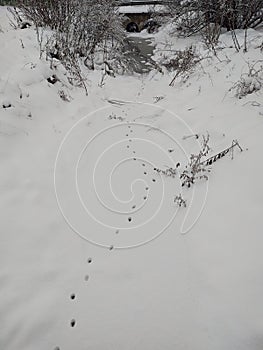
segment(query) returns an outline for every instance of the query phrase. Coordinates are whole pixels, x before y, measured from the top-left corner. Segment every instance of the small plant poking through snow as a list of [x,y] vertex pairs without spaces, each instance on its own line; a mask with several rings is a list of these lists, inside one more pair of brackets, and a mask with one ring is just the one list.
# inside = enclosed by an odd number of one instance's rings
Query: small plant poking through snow
[[[248,73],[242,74],[242,75],[239,81],[238,81],[231,87],[229,91],[235,90],[235,96],[240,99],[248,95],[258,91],[262,89],[263,83],[263,64],[262,66],[263,61],[257,61],[256,63],[252,65],[252,66],[248,64],[249,69]],[[259,63],[261,63],[259,67],[257,67]]]
[[[158,174],[174,178],[179,174],[180,176],[182,187],[190,187],[195,184],[196,180],[201,180],[203,179],[208,180],[209,173],[211,172],[211,165],[218,160],[222,158],[226,155],[230,153],[233,160],[234,156],[234,150],[237,146],[242,153],[243,150],[237,140],[233,140],[231,146],[227,148],[208,158],[207,157],[211,149],[209,145],[210,136],[209,134],[205,135],[202,135],[201,147],[198,154],[191,154],[190,159],[188,164],[185,168],[182,173],[178,172],[178,168],[182,165],[178,162],[175,168],[167,167],[167,169],[163,170],[155,167],[154,169]],[[180,206],[184,205],[185,206],[182,200],[181,195],[176,196],[174,201]],[[197,136],[193,134],[192,136]]]
[[170,177],[175,178],[177,174],[177,169],[180,165],[180,163],[177,163],[176,168],[174,168],[170,167],[165,170],[160,169],[158,168],[154,168],[154,172],[155,171],[160,174],[163,175]]
[[164,96],[156,96],[152,99],[154,99],[154,103],[157,103],[165,98]]
[[181,194],[177,195],[174,199],[174,203],[175,203],[180,207],[185,207],[186,209],[186,200],[184,199],[183,198]]
[[124,118],[120,116],[116,116],[116,114],[110,114],[108,117],[109,120],[115,120],[124,121],[125,119]]
[[62,100],[66,102],[70,102],[72,98],[63,91],[65,90],[59,90],[58,92],[59,96]]
[[180,178],[182,181],[182,186],[186,186],[189,188],[195,183],[197,179],[201,180],[202,179],[208,180],[208,172],[209,174],[211,170],[207,165],[207,164],[203,162],[204,159],[208,154],[210,150],[209,141],[210,137],[208,133],[206,137],[203,134],[203,139],[201,144],[201,148],[198,154],[197,155],[193,154],[191,154],[189,163],[185,169],[180,176]]

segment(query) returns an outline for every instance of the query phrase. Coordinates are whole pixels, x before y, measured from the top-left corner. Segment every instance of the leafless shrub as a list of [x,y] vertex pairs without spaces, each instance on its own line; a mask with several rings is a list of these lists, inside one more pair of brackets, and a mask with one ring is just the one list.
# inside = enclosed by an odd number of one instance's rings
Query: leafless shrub
[[177,70],[181,72],[183,72],[189,70],[193,64],[194,60],[197,56],[195,50],[193,46],[191,46],[183,50],[174,51],[174,57],[167,62],[162,64],[169,70],[172,71]]
[[206,158],[210,150],[209,141],[210,137],[208,133],[207,136],[203,136],[202,142],[201,144],[201,148],[198,154],[191,154],[189,163],[183,172],[181,173],[180,178],[182,181],[182,186],[187,186],[189,189],[196,181],[197,180],[204,179],[208,180],[208,174],[209,174],[211,170],[207,165],[207,164],[203,162],[204,158]]
[[251,27],[253,28],[262,23],[263,19],[263,12],[262,14],[263,5],[261,0],[252,0],[248,2],[247,0],[172,0],[168,0],[167,5],[171,13],[175,19],[181,19],[188,33],[192,34],[200,31],[208,24],[214,23],[226,28],[228,30],[243,29]]
[[[235,33],[235,29],[241,29],[254,28],[263,22],[263,5],[262,0],[252,0],[248,2],[247,0],[172,0],[168,0],[167,5],[172,16],[176,24],[182,35],[187,36],[203,32],[206,38],[206,43],[210,45],[216,43],[216,37],[223,27],[232,33],[233,41],[237,50],[241,50]],[[211,28],[211,23],[215,27]]]
[[263,61],[258,61],[252,65],[249,63],[247,63],[248,67],[248,72],[241,75],[241,76],[240,80],[235,83],[229,90],[230,91],[234,90],[235,94],[236,97],[240,99],[248,95],[258,91],[262,89],[263,83]]
[[184,50],[175,51],[172,59],[169,59],[169,61],[162,64],[169,70],[172,71],[176,71],[176,73],[169,85],[172,86],[174,85],[176,79],[181,76],[182,77],[186,74],[188,75],[193,71],[195,67],[201,60],[202,59],[197,53],[194,46],[190,46]]
[[177,174],[177,169],[180,165],[179,162],[176,168],[169,167],[166,169],[165,170],[157,168],[153,168],[155,169],[153,170],[160,174],[166,176],[170,177],[175,178]]
[[[211,170],[204,161],[208,154],[210,150],[209,141],[210,137],[208,133],[207,136],[202,135],[202,139],[200,151],[197,155],[191,154],[190,158],[189,163],[180,175],[180,178],[182,182],[182,186],[190,187],[194,184],[197,179],[204,179],[208,180],[208,174]],[[153,170],[162,175],[174,178],[178,175],[178,170],[181,165],[178,161],[175,168],[169,167],[165,170],[155,167]]]
[[205,27],[201,32],[203,40],[206,46],[214,51],[215,55],[217,55],[216,51],[216,47],[218,43],[218,40],[221,32],[221,28],[220,25],[212,23],[205,26]]
[[[69,81],[72,83],[83,86],[87,91],[85,74],[83,72],[84,65],[89,69],[94,69],[95,63],[95,59],[99,58],[99,61],[106,66],[111,67],[115,72],[119,69],[124,70],[127,66],[128,58],[124,56],[125,36],[126,36],[122,24],[122,19],[118,12],[118,1],[112,0],[98,0],[95,2],[92,0],[18,0],[18,10],[14,9],[18,21],[24,19],[33,23],[36,27],[38,39],[41,49],[44,47],[48,57],[59,59],[64,65],[70,73]],[[43,36],[43,28],[47,29],[49,33],[48,39]]]
[[[228,154],[230,154],[232,159],[234,159],[234,149],[237,148],[242,152],[243,150],[238,141],[233,139],[231,146],[207,158],[207,156],[211,150],[209,143],[210,137],[208,133],[206,136],[202,134],[202,140],[200,150],[198,154],[191,154],[188,165],[186,166],[184,170],[180,173],[178,169],[182,165],[178,162],[175,168],[168,168],[164,170],[157,168],[153,170],[162,175],[174,178],[178,175],[180,175],[181,185],[189,188],[196,183],[197,180],[203,179],[208,180],[211,169],[211,165]],[[183,206],[186,207],[186,200],[183,199],[181,193],[175,197],[174,202],[179,205],[179,207]]]

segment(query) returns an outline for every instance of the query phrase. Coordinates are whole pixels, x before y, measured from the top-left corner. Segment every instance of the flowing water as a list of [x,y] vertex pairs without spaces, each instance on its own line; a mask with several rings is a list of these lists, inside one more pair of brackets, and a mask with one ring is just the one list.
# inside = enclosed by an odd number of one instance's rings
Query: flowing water
[[146,73],[150,71],[153,67],[153,61],[151,58],[153,54],[154,48],[151,38],[144,38],[136,36],[129,36],[129,43],[136,49],[135,51],[131,53],[132,57],[135,59],[137,66],[134,70],[138,73]]

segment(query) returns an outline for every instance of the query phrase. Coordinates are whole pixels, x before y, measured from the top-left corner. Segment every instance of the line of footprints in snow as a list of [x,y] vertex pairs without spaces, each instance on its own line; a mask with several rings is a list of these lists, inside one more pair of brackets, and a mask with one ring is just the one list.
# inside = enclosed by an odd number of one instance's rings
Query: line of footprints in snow
[[[70,327],[73,328],[76,326],[76,319],[72,318],[70,322]],[[73,293],[69,296],[72,301],[76,300],[76,295],[77,294]],[[89,279],[89,275],[85,275],[84,280],[87,282]],[[88,265],[92,263],[92,258],[89,258],[87,261]],[[129,144],[132,142],[132,139],[129,139],[129,143],[127,146],[128,149],[131,148]],[[132,133],[133,131],[130,125],[127,127],[129,128],[129,132]],[[58,346],[53,349],[55,350],[63,350]],[[130,222],[132,221],[132,217],[128,217],[128,221]],[[157,179],[153,178],[152,178],[152,182],[155,183]],[[108,249],[113,250],[114,248],[114,246],[110,246],[110,248]],[[136,209],[136,205],[134,205],[133,204],[132,209]],[[142,167],[146,167],[145,163],[142,163]],[[149,191],[149,187],[145,187],[146,191]],[[143,199],[146,200],[148,196],[144,196]],[[138,160],[134,156],[133,160],[136,161]],[[116,230],[116,234],[118,234],[120,230]],[[134,150],[132,151],[135,156],[136,152]],[[144,171],[144,175],[147,175],[147,173],[148,172]],[[126,137],[129,137],[129,134],[126,134]]]
[[[76,326],[76,319],[72,318],[70,322],[70,327],[73,328]],[[70,294],[70,300],[74,301],[75,299],[76,301],[76,295],[77,294],[74,293]],[[84,279],[86,282],[89,281],[89,275],[85,275]],[[87,263],[90,264],[93,262],[92,258],[88,258]],[[53,349],[56,350],[63,350],[58,346],[57,346]]]
[[[133,131],[130,125],[128,127],[131,134]],[[128,217],[128,221],[130,222],[132,221],[132,217]],[[152,182],[156,182],[156,179],[154,178],[153,177]],[[134,205],[133,204],[132,209],[135,209],[136,207],[136,205]],[[149,187],[145,187],[146,191],[150,190],[149,189]],[[143,199],[146,200],[147,198],[147,196],[144,196]],[[148,172],[144,171],[144,175],[147,175],[147,173]],[[131,143],[132,141],[132,139],[129,139],[129,143]],[[128,143],[127,147],[129,150],[130,146]],[[133,154],[135,155],[136,153],[133,149]],[[138,160],[134,157],[133,160],[136,161]],[[146,166],[143,162],[142,165],[144,167]],[[129,134],[126,134],[126,137],[129,137]],[[116,233],[119,233],[119,230],[117,230]]]

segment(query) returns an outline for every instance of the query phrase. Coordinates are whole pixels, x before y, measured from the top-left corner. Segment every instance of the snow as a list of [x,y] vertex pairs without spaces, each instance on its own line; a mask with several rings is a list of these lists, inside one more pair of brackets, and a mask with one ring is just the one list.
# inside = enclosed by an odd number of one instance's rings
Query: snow
[[[162,61],[161,50],[166,49],[166,55],[172,55],[170,48],[182,49],[194,42],[200,55],[208,56],[184,84],[179,78],[173,88],[168,86],[174,74],[151,72],[147,75],[108,77],[100,88],[101,71],[90,72],[88,76],[89,97],[80,89],[68,85],[64,68],[57,61],[55,73],[61,80],[52,86],[46,79],[54,73],[48,61],[40,60],[34,28],[15,30],[9,26],[5,7],[0,7],[0,64],[0,182],[1,186],[0,275],[1,287],[0,310],[0,349],[8,350],[87,349],[167,349],[260,350],[262,346],[263,316],[262,302],[263,284],[261,276],[263,267],[262,250],[262,158],[263,106],[262,89],[239,100],[230,89],[248,69],[247,62],[254,63],[263,58],[257,44],[262,43],[263,33],[254,30],[249,32],[249,52],[235,52],[229,33],[222,34],[218,59],[206,49],[198,37],[186,40],[169,35],[169,25],[154,36],[156,42],[155,59]],[[181,189],[179,180],[158,175],[153,169],[153,165],[164,169],[179,162],[184,166],[190,154],[199,150],[198,140],[188,135],[210,133],[212,155],[228,147],[234,139],[238,140],[244,151],[235,150],[233,161],[228,155],[213,164],[209,182],[199,181],[192,189]],[[172,200],[181,192],[187,203],[187,208],[178,208]],[[71,102],[64,101],[58,96],[61,90],[71,97]],[[12,104],[12,108],[1,108],[7,102]],[[77,320],[74,328],[70,326],[71,319]],[[70,297],[72,292],[77,296],[73,301]],[[239,32],[240,43],[243,35]]]
[[142,13],[155,12],[159,12],[163,13],[165,10],[164,6],[158,5],[130,5],[126,6],[120,6],[119,11],[122,14],[127,14],[134,13],[132,14],[139,13],[137,14]]

